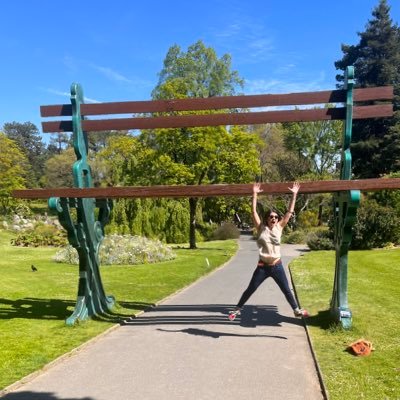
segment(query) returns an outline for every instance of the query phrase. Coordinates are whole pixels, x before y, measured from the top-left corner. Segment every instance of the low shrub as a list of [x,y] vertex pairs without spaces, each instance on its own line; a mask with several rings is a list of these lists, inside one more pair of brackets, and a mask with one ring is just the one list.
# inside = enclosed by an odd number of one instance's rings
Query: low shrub
[[309,230],[314,227],[318,225],[318,211],[306,210],[304,211],[303,211],[297,216],[296,220],[296,224],[300,229],[305,230]]
[[[125,235],[119,235],[113,234],[105,237],[100,247],[100,252],[99,256],[101,265],[130,265],[152,263],[174,259],[176,256],[170,247],[157,240],[151,240],[144,237]],[[77,264],[79,263],[77,250],[68,244],[65,248],[57,252],[53,259],[57,262],[61,262],[71,264]]]
[[306,243],[307,238],[307,234],[305,231],[301,230],[297,230],[289,233],[283,236],[282,241],[283,243],[294,244],[301,244]]
[[235,239],[239,238],[240,234],[240,230],[233,223],[227,222],[228,223],[224,223],[214,230],[211,236],[211,240],[222,240]]
[[11,239],[11,244],[15,246],[31,247],[48,246],[53,246],[58,247],[65,246],[68,242],[66,232],[55,225],[42,223],[38,223],[33,229],[23,231],[17,234],[15,238]]
[[394,208],[380,205],[374,200],[367,199],[361,203],[361,205],[357,213],[357,220],[353,227],[353,233],[351,245],[351,249],[364,249],[381,248],[385,247],[389,244],[400,244],[400,218]]
[[29,206],[25,201],[17,200],[15,204],[13,205],[11,210],[13,215],[18,215],[19,217],[28,219],[33,217],[34,214]]
[[329,230],[318,230],[320,231],[315,231],[308,234],[306,242],[310,250],[333,250],[335,247]]
[[214,223],[203,223],[201,224],[197,224],[196,227],[196,233],[200,233],[200,234],[204,241],[211,240],[213,234],[218,227],[218,225]]

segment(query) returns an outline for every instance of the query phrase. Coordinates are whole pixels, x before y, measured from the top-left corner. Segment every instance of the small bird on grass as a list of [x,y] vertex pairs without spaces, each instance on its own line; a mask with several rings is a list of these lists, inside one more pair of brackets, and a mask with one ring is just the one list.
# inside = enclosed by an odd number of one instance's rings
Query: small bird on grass
[[38,270],[32,263],[31,268],[31,270],[34,272]]

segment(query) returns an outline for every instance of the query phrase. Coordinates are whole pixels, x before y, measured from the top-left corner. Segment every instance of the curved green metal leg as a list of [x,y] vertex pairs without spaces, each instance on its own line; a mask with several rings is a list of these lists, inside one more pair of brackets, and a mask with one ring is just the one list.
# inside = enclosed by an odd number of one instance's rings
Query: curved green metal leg
[[335,195],[335,221],[336,225],[335,240],[336,253],[334,286],[333,291],[330,308],[334,318],[345,329],[350,329],[352,325],[352,314],[348,305],[348,250],[352,235],[352,227],[355,221],[357,211],[360,201],[360,191],[356,190]]
[[[348,251],[352,236],[352,227],[356,220],[357,210],[360,203],[360,190],[345,191],[334,195],[335,241],[336,256],[334,285],[330,307],[331,312],[337,322],[339,322],[344,329],[350,329],[352,325],[352,314],[348,304]],[[354,83],[354,67],[347,67],[346,74],[345,89],[347,89],[346,110],[346,117],[343,140],[343,147],[341,167],[341,179],[346,180],[351,179],[351,167],[352,161],[350,147],[352,132],[353,85]]]
[[[49,208],[57,211],[60,222],[67,231],[69,243],[77,250],[79,258],[79,279],[77,300],[74,312],[66,321],[68,326],[96,315],[107,313],[113,306],[116,300],[111,296],[106,296],[101,279],[99,256],[99,249],[104,236],[104,226],[108,222],[112,206],[112,201],[107,199],[100,202],[90,198],[77,199],[73,198],[49,198]],[[77,159],[73,166],[74,186],[80,188],[92,187],[91,169],[87,162],[88,144],[86,133],[82,131],[81,124],[80,104],[83,103],[83,92],[78,84],[73,84],[71,88],[71,99],[73,111],[73,135],[74,147]],[[97,206],[99,210],[96,219],[95,212]]]

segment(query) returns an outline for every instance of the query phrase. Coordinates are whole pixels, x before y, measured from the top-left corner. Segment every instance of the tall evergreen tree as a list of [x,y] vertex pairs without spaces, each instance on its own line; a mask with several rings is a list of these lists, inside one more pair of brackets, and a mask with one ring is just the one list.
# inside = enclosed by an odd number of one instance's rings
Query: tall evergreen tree
[[[357,45],[342,45],[343,58],[335,63],[336,69],[344,71],[349,64],[355,66],[356,87],[363,87],[393,85],[395,95],[394,104],[395,118],[384,118],[354,121],[353,126],[353,142],[352,146],[353,168],[356,177],[363,178],[377,177],[395,171],[400,171],[400,27],[390,19],[390,7],[386,0],[381,0],[372,13],[373,18],[367,22],[365,32],[358,33],[360,40]],[[337,76],[339,88],[344,79],[343,74]]]
[[57,132],[52,134],[51,134],[49,146],[48,144],[47,148],[47,155],[49,158],[55,155],[59,155],[60,154],[67,148],[71,145],[71,139],[69,134],[62,132]]

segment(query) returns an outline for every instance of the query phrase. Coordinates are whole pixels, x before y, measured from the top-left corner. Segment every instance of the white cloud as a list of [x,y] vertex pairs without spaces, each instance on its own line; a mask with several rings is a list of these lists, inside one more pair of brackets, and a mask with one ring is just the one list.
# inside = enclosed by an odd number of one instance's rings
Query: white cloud
[[297,66],[296,64],[292,63],[288,63],[285,65],[280,66],[278,70],[275,72],[278,73],[285,74],[289,72],[289,71],[293,71]]
[[215,36],[219,38],[230,38],[240,33],[241,29],[241,27],[239,23],[233,23],[220,30],[216,32],[215,31]]
[[128,85],[131,87],[135,87],[150,88],[154,87],[154,82],[147,80],[139,78],[129,78],[114,70],[110,68],[97,65],[91,63],[90,66],[99,72],[111,81],[119,83],[123,83]]
[[114,71],[113,69],[92,64],[91,65],[92,67],[104,75],[104,76],[113,81],[123,82],[128,83],[132,83],[132,81],[118,72]]
[[[61,91],[55,89],[49,88],[42,89],[49,93],[59,96],[70,98],[70,94],[69,92]],[[85,102],[94,103],[101,103],[98,100],[89,98],[84,96],[84,100]]]
[[251,63],[263,61],[274,57],[275,44],[274,35],[265,28],[266,27],[250,17],[244,15],[236,16],[232,17],[233,22],[225,26],[220,26],[211,29],[211,35],[215,38],[214,41],[218,42],[220,46],[224,47],[230,53],[235,55],[235,60],[240,63]]
[[273,42],[271,38],[259,37],[261,38],[256,38],[248,44],[249,48],[249,57],[260,59],[265,58],[271,57],[274,50],[274,46]]
[[70,97],[70,93],[69,92],[61,91],[55,89],[49,88],[45,88],[44,90],[49,93],[54,94],[58,96],[66,97]]
[[92,99],[85,96],[84,97],[85,102],[94,103],[99,103],[101,102],[95,99]]
[[312,80],[307,77],[298,77],[286,79],[250,79],[245,81],[245,94],[280,93],[289,93],[302,92],[326,90],[332,90],[332,87],[328,87],[328,83],[326,81],[324,72],[320,72],[317,78]]

